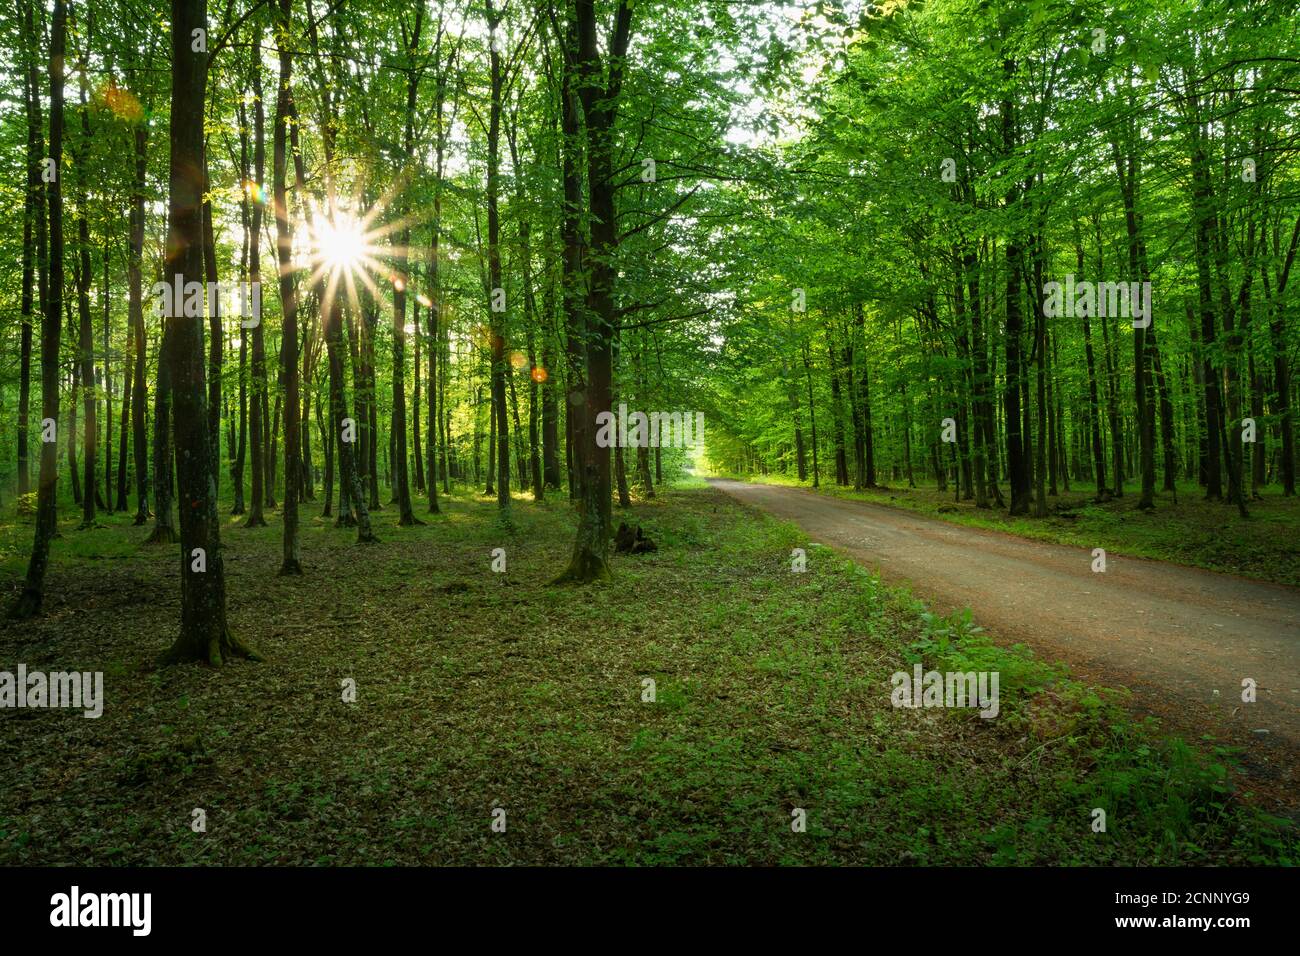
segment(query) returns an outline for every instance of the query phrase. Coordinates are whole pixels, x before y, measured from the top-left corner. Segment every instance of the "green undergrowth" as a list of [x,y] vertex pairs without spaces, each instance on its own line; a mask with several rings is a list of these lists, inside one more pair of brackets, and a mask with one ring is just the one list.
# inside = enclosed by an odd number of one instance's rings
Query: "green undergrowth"
[[[505,524],[491,501],[465,492],[442,498],[443,512],[401,529],[391,505],[375,515],[379,544],[363,545],[304,504],[303,578],[277,578],[280,525],[248,531],[232,518],[223,532],[232,630],[258,647],[265,662],[159,668],[155,660],[175,636],[179,550],[141,545],[144,532],[123,521],[80,533],[67,523],[55,548],[45,617],[0,629],[1,667],[104,670],[106,703],[98,721],[67,711],[0,711],[6,786],[0,789],[0,863],[178,864],[1049,864],[1289,864],[1298,857],[1295,830],[1240,801],[1229,780],[1233,753],[1171,739],[1129,714],[1124,693],[1091,687],[1022,647],[998,648],[965,613],[942,618],[830,550],[809,545],[799,529],[752,512],[695,479],[614,515],[642,527],[658,551],[612,560],[614,579],[584,588],[549,584],[568,559],[574,522],[567,500],[554,494],[540,505],[518,494]],[[973,709],[893,707],[891,675],[917,665],[941,671],[998,671],[999,716],[985,720]],[[13,595],[21,572],[5,559],[0,584]],[[490,570],[496,547],[506,550],[506,572]],[[206,833],[191,829],[194,808],[205,810]],[[793,572],[794,549],[806,550],[807,571]],[[344,681],[355,681],[355,702],[343,701]],[[1105,811],[1106,831],[1094,832],[1095,810]]]

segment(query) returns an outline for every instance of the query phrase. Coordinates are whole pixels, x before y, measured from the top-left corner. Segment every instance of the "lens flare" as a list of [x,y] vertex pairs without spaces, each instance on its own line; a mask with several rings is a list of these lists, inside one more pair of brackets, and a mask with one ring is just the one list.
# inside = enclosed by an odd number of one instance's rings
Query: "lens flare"
[[366,254],[367,242],[360,223],[353,217],[339,214],[331,224],[327,219],[318,224],[315,243],[317,253],[322,262],[332,271],[352,270],[360,264]]

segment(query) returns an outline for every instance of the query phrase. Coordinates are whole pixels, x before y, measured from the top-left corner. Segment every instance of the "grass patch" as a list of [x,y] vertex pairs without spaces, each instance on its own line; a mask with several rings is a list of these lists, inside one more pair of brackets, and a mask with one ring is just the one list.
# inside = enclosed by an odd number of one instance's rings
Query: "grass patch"
[[[963,616],[940,618],[828,549],[810,549],[808,573],[790,573],[790,549],[809,546],[797,528],[748,511],[696,482],[634,505],[631,515],[660,546],[654,554],[614,560],[614,580],[579,589],[548,585],[571,547],[572,517],[566,500],[517,501],[510,527],[499,526],[492,501],[464,494],[441,498],[446,512],[421,527],[399,529],[391,506],[375,515],[380,545],[362,546],[303,506],[304,579],[277,579],[280,529],[223,528],[232,627],[267,655],[265,663],[157,668],[152,661],[172,641],[178,613],[178,551],[139,544],[147,531],[109,517],[98,530],[65,533],[55,544],[47,614],[35,623],[2,625],[2,668],[105,670],[105,712],[97,721],[69,711],[0,711],[0,745],[8,775],[0,794],[0,863],[77,864],[1280,864],[1297,860],[1296,830],[1235,800],[1230,782],[1231,753],[1190,747],[1129,716],[1123,695],[1087,686],[1021,648],[999,649]],[[939,670],[997,670],[1001,675],[1001,714],[983,721],[972,711],[893,708],[890,675],[917,662]],[[0,560],[0,583],[12,595],[22,571]],[[506,548],[507,573],[491,573],[491,550]],[[195,807],[206,811],[207,833],[189,829]],[[1107,832],[1093,833],[1093,808],[1106,810]],[[806,811],[807,832],[791,832],[794,810]],[[356,680],[356,703],[341,700],[345,679]],[[506,833],[491,830],[497,807],[506,810]],[[31,534],[9,522],[0,541]]]

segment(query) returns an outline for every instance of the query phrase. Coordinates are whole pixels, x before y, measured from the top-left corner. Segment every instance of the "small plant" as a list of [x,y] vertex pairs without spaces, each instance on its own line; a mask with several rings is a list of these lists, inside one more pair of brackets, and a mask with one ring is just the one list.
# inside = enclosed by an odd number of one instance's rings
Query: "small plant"
[[920,655],[931,654],[942,656],[947,655],[952,647],[984,632],[983,628],[974,624],[971,608],[964,608],[945,617],[928,611],[921,612],[922,632],[920,639],[910,644],[909,648],[919,653],[912,661],[920,660]]

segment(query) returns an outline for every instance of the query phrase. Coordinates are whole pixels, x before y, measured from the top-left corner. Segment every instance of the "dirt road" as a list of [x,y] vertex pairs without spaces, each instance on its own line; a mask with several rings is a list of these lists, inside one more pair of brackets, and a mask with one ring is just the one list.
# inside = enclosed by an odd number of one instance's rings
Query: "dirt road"
[[[713,486],[745,503],[803,527],[813,541],[833,548],[878,572],[887,583],[906,584],[936,610],[947,612],[969,605],[978,623],[1000,640],[1025,643],[1043,657],[1068,661],[1076,672],[1096,682],[1130,687],[1137,710],[1157,714],[1190,738],[1209,732],[1245,747],[1246,771],[1266,789],[1295,790],[1300,771],[1300,590],[1160,562],[1108,554],[1105,573],[1094,573],[1092,552],[948,523],[880,505],[836,499],[793,488],[714,479]],[[1257,703],[1242,703],[1242,681],[1248,677],[1257,682]]]

